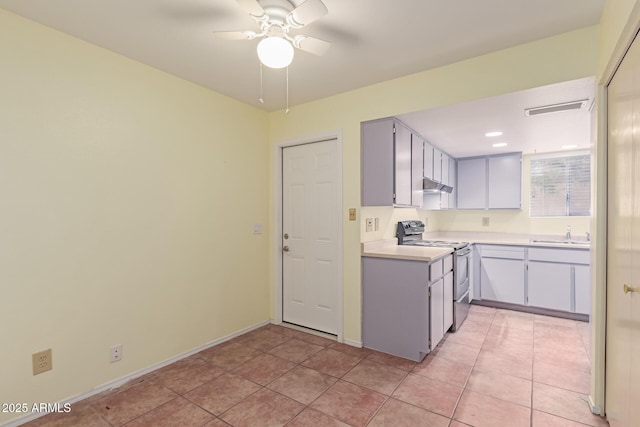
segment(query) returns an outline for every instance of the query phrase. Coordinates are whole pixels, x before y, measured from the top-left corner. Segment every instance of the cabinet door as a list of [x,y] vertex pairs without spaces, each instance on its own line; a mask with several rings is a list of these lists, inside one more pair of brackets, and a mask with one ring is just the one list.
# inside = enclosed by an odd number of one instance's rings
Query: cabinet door
[[453,288],[454,288],[453,271],[451,271],[444,276],[443,305],[443,320],[444,324],[443,329],[443,333],[449,330],[453,323],[453,316],[454,304],[453,297],[454,293]]
[[398,205],[410,206],[412,202],[412,175],[411,170],[412,164],[411,157],[412,153],[411,140],[411,133],[408,128],[396,123],[394,151],[395,153],[395,186],[394,184],[395,196],[394,203]]
[[521,209],[521,153],[513,154],[497,156],[492,156],[488,158],[489,167],[488,180],[488,209]]
[[417,207],[421,207],[423,203],[423,177],[424,171],[423,160],[424,162],[423,153],[423,148],[424,142],[421,138],[414,134],[411,135],[412,154],[412,198],[411,205]]
[[[449,156],[443,153],[442,152],[441,159],[441,175],[442,179],[441,182],[444,184],[449,185]],[[441,209],[450,209],[449,202],[449,193],[444,193],[444,192],[440,194],[441,200]]]
[[486,186],[487,182],[486,177],[486,158],[459,159],[457,163],[457,209],[485,209],[487,204],[486,197]]
[[550,263],[530,261],[528,268],[528,305],[530,306],[567,311],[571,311],[572,307],[571,280],[571,265],[567,264]]
[[431,344],[430,349],[433,350],[444,336],[444,279],[441,279],[430,286],[430,336]]
[[487,258],[483,257],[481,261],[481,299],[491,300],[524,305],[525,299],[524,280],[525,276],[523,260],[515,259]]
[[575,313],[590,314],[591,304],[591,282],[590,267],[585,265],[576,265],[574,268],[575,294]]
[[457,164],[455,158],[449,158],[449,185],[453,187],[452,193],[447,194],[448,200],[448,205],[449,209],[456,209],[457,207],[456,201],[457,191]]
[[434,150],[433,146],[426,142],[425,142],[423,146],[423,165],[424,177],[428,178],[433,179],[434,171]]
[[440,182],[442,181],[442,152],[434,146],[433,151],[433,180]]
[[380,120],[361,124],[361,198],[362,206],[389,206],[393,205],[394,183],[394,167],[393,163],[394,155],[393,120]]

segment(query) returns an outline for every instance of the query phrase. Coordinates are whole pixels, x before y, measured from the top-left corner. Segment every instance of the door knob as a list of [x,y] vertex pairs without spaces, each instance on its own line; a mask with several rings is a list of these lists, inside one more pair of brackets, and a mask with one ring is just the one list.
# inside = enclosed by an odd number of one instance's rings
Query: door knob
[[640,293],[640,288],[634,287],[632,287],[626,284],[624,284],[623,289],[625,294],[632,292]]
[[285,233],[284,236],[283,236],[285,240],[288,239],[289,239],[289,237],[288,233]]
[[288,246],[284,246],[282,250],[284,251],[282,252],[289,252],[289,248]]

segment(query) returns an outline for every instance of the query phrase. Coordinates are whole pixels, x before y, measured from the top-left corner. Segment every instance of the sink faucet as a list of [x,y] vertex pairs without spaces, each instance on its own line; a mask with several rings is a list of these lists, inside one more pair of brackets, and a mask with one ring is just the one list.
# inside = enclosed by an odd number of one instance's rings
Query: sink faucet
[[566,238],[567,240],[571,240],[572,237],[571,232],[571,227],[572,226],[568,225],[566,234]]

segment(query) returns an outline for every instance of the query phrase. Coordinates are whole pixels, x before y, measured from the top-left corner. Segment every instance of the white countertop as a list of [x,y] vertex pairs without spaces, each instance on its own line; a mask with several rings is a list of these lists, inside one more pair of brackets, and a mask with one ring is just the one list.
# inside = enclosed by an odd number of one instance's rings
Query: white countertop
[[369,257],[387,258],[398,259],[424,261],[430,262],[447,255],[453,253],[453,248],[447,248],[426,247],[412,246],[397,246],[397,239],[393,239],[381,240],[377,241],[361,243],[361,252],[362,256]]
[[484,232],[441,232],[428,232],[423,234],[423,239],[428,240],[440,240],[461,241],[478,244],[513,245],[518,246],[541,247],[546,247],[570,249],[590,249],[590,242],[577,238],[573,241],[581,242],[568,244],[559,242],[536,242],[533,240],[562,240],[564,236],[550,235],[538,235]]
[[[425,240],[439,240],[462,241],[474,244],[487,244],[521,246],[589,250],[590,242],[568,244],[557,242],[536,242],[532,240],[561,240],[560,236],[524,235],[501,233],[461,232],[430,232],[422,234]],[[397,246],[397,238],[361,243],[361,256],[424,261],[430,262],[453,252],[452,248],[409,246]]]

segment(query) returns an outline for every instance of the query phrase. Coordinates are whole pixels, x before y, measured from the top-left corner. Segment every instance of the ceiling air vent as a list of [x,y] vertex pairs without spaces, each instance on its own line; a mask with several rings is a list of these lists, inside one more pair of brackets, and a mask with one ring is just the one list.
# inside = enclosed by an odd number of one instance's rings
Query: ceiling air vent
[[538,107],[526,108],[525,111],[525,116],[534,116],[544,114],[575,110],[586,109],[588,105],[588,99],[584,99],[586,100],[581,100],[569,102],[550,105]]

